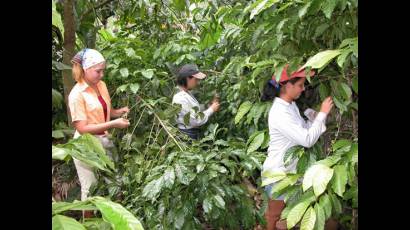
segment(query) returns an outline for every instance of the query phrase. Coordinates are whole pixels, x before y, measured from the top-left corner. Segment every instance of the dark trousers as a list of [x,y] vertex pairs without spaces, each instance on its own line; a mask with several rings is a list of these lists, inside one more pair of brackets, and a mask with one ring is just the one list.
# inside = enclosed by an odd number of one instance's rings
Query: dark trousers
[[198,140],[200,137],[200,129],[198,128],[193,128],[191,129],[180,129],[180,131],[184,133],[190,137],[191,138],[195,140]]

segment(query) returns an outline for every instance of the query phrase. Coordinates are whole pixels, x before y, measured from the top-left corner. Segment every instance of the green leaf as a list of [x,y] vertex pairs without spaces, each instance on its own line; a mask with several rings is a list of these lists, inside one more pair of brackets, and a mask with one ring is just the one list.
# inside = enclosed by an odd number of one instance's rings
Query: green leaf
[[324,99],[330,95],[329,88],[325,85],[327,84],[321,83],[320,82],[319,89],[320,98],[323,102]]
[[351,148],[352,142],[349,140],[345,139],[341,139],[337,141],[333,144],[332,149],[335,153],[335,151],[341,149],[345,152],[350,150]]
[[185,1],[183,0],[173,0],[174,5],[178,11],[180,11],[181,12],[185,10],[186,6]]
[[117,93],[120,92],[124,92],[128,86],[128,84],[124,84],[124,85],[119,86],[116,91]]
[[127,56],[130,57],[134,57],[135,56],[135,52],[134,49],[130,48],[126,48],[125,51]]
[[69,151],[68,149],[56,147],[54,146],[52,146],[52,159],[63,160],[64,160],[68,157],[66,156],[70,156]]
[[175,176],[174,170],[172,166],[169,166],[166,170],[163,176],[164,184],[165,187],[168,188],[172,188],[173,184],[174,184]]
[[203,202],[202,205],[203,209],[205,213],[210,213],[212,210],[212,206],[211,199],[208,197],[206,197]]
[[81,224],[74,219],[75,218],[68,217],[61,215],[55,215],[52,219],[52,230],[86,230],[86,228]]
[[256,135],[253,139],[247,150],[247,153],[253,152],[257,150],[260,147],[264,140],[265,136],[264,132],[261,132],[263,133],[259,133],[257,136]]
[[358,94],[358,78],[356,75],[352,80],[352,87],[355,93]]
[[273,172],[269,170],[266,170],[262,172],[262,185],[260,186],[265,186],[269,184],[274,183],[280,180],[281,180],[286,177],[286,173],[282,172]]
[[311,202],[308,200],[306,200],[298,204],[293,208],[292,208],[287,216],[287,228],[290,229],[294,227],[300,220]]
[[311,67],[315,69],[320,69],[327,65],[330,61],[341,53],[340,50],[327,50],[318,53],[312,57],[308,59],[308,60],[304,66],[301,68]]
[[62,94],[56,90],[54,89],[52,89],[52,107],[57,109],[61,108],[64,100]]
[[[283,194],[279,194],[277,193],[284,189],[288,187],[289,186],[294,185],[300,177],[300,175],[290,175],[292,176],[288,176],[276,184],[275,185],[272,190],[272,194],[277,196],[278,197]],[[277,197],[275,197],[271,199],[275,199]]]
[[326,1],[322,6],[322,10],[325,15],[328,19],[330,19],[333,11],[335,8],[337,4],[337,0],[326,0]]
[[317,37],[322,36],[323,33],[329,28],[329,24],[322,24],[316,28],[314,37]]
[[67,202],[53,202],[52,205],[52,214],[54,215],[59,214],[68,210],[96,210],[97,208],[93,205],[91,204],[89,200],[84,200],[86,201],[75,201],[71,203]]
[[333,176],[334,170],[328,167],[323,165],[323,168],[322,165],[318,171],[315,175],[313,179],[313,184],[314,192],[316,197],[320,196],[326,189],[327,185]]
[[190,123],[190,117],[191,113],[189,112],[185,114],[183,119],[184,121],[184,123],[187,127]]
[[345,100],[351,99],[350,98],[352,94],[352,92],[350,88],[347,84],[342,82],[343,83],[340,83],[341,88],[342,88],[344,93],[343,95]]
[[338,165],[333,168],[334,170],[334,180],[332,186],[333,191],[341,197],[343,197],[343,194],[345,191],[346,186],[348,178],[347,174],[348,170],[346,166],[347,165]]
[[301,220],[301,225],[300,230],[313,230],[313,229],[315,225],[316,219],[316,215],[315,210],[311,207],[309,207],[309,208],[304,215],[302,221]]
[[301,18],[306,14],[308,9],[312,3],[313,2],[309,2],[303,6],[298,12],[298,14],[299,18]]
[[56,10],[56,1],[54,0],[52,2],[52,25],[56,26],[60,31],[63,36],[64,33],[64,28],[60,13]]
[[154,199],[156,196],[161,190],[163,183],[164,185],[163,177],[160,177],[160,178],[150,181],[144,188],[142,192],[142,196],[145,197],[147,197],[149,199]]
[[328,167],[330,167],[337,163],[341,158],[341,157],[337,155],[333,155],[331,156],[330,156],[322,160],[315,162],[315,164],[319,164],[324,165]]
[[321,196],[319,200],[320,205],[323,209],[324,210],[325,218],[326,219],[330,218],[332,210],[332,206],[331,201],[328,194],[325,194]]
[[342,111],[340,112],[346,112],[347,110],[346,104],[345,106],[337,97],[332,97],[335,104],[337,108],[338,108]]
[[153,77],[154,71],[153,69],[148,69],[141,71],[141,73],[145,78],[150,79]]
[[222,209],[226,208],[225,207],[225,202],[221,196],[220,195],[216,195],[212,198],[214,198],[216,206]]
[[106,199],[101,197],[94,197],[92,201],[99,209],[101,212],[104,220],[112,224],[114,230],[143,230],[142,224],[140,222],[136,217],[132,215],[129,211],[119,204]]
[[131,85],[130,83],[130,88],[133,94],[136,94],[140,87],[141,86],[137,83],[132,83]]
[[65,137],[65,136],[62,130],[53,130],[52,133],[52,137],[56,139],[60,139]]
[[325,225],[326,218],[325,216],[325,212],[320,203],[318,202],[317,202],[314,208],[316,215],[316,220],[314,228],[316,230],[323,230]]
[[239,122],[246,114],[251,108],[252,107],[252,103],[250,101],[246,101],[241,104],[235,117],[235,124],[238,124]]
[[175,167],[175,172],[178,179],[180,183],[187,185],[195,178],[195,174],[192,174],[185,166],[180,164],[176,164]]
[[336,196],[331,193],[329,193],[329,197],[331,201],[333,207],[336,214],[338,214],[342,213],[342,208],[341,204],[339,200]]
[[[55,157],[59,157],[61,159],[64,155],[64,154],[68,154],[77,159],[90,166],[90,167],[94,167],[104,171],[110,172],[114,168],[114,164],[110,158],[106,155],[105,150],[102,145],[98,138],[93,135],[87,133],[82,135],[78,138],[71,140],[65,144],[61,144],[56,146],[56,148],[53,148]],[[59,148],[64,148],[65,153],[61,152]]]
[[323,193],[326,188],[327,185],[333,174],[333,169],[331,169],[327,166],[322,164],[315,164],[310,167],[309,167],[304,176],[303,183],[302,182],[303,191],[305,191],[311,187],[312,186],[313,186],[315,194],[317,198],[321,193]]
[[128,68],[121,68],[120,71],[121,76],[125,78],[129,76],[129,73]]
[[280,1],[278,0],[256,0],[258,1],[254,2],[250,8],[251,9],[250,19],[251,19],[255,16],[262,12],[264,10],[270,7],[274,4]]
[[341,53],[340,57],[339,55],[337,59],[337,65],[338,63],[339,67],[343,68],[343,65],[347,57],[351,52],[350,50],[346,49],[344,49]]

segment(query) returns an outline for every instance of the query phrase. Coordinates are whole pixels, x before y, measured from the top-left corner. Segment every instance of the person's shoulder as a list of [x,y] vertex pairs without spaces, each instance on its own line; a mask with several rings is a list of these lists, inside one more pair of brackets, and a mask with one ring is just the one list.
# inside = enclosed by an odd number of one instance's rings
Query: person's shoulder
[[72,97],[78,95],[80,92],[80,88],[78,83],[76,83],[71,90],[69,94],[69,97]]
[[173,101],[180,101],[185,99],[185,94],[187,94],[183,91],[180,91],[176,93],[173,97]]

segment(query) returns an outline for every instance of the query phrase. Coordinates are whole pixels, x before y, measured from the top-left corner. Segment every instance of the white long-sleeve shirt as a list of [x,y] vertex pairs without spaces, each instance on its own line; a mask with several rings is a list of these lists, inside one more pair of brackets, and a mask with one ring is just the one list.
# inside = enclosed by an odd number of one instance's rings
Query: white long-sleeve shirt
[[[181,90],[173,96],[172,104],[173,103],[182,105],[182,108],[176,119],[178,126],[178,128],[183,129],[187,129],[196,128],[203,125],[207,122],[209,118],[214,112],[212,108],[210,107],[204,111],[203,108],[204,106],[199,104],[195,97],[189,92],[183,91],[185,90]],[[184,116],[190,112],[190,118],[188,126],[184,124]],[[195,112],[194,107],[198,107],[198,111],[202,112],[204,115],[201,119],[201,116]]]
[[[268,150],[268,155],[263,165],[262,175],[267,173],[295,173],[298,160],[297,158],[286,167],[284,163],[284,156],[287,150],[292,147],[298,145],[306,147],[311,147],[316,143],[320,136],[326,129],[325,122],[327,114],[322,112],[317,113],[316,117],[311,113],[305,113],[309,119],[309,121],[305,121],[300,114],[299,110],[295,102],[289,103],[278,97],[276,97],[270,110],[268,119],[270,140]],[[262,181],[266,180],[263,175],[262,177]]]

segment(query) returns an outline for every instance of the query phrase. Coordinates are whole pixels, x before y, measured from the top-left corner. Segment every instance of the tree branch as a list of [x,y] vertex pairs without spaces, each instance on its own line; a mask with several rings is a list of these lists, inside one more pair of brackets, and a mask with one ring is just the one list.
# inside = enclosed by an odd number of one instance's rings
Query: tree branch
[[100,8],[109,3],[115,0],[106,0],[102,2],[95,6],[90,8],[85,12],[81,15],[79,21],[81,22],[84,18],[86,16],[92,12],[94,10]]

